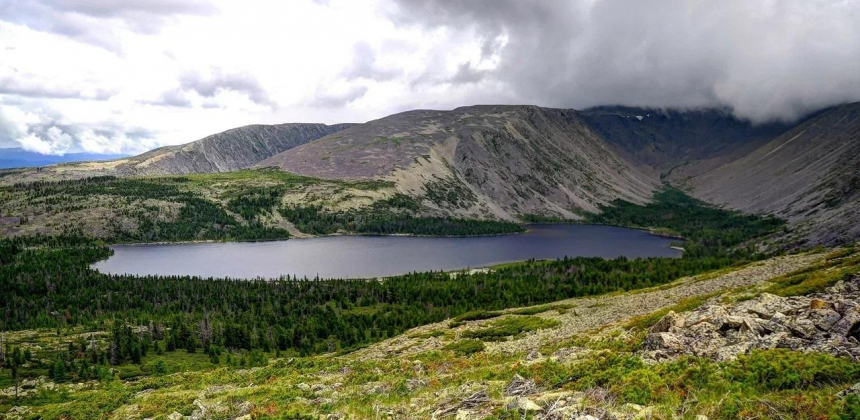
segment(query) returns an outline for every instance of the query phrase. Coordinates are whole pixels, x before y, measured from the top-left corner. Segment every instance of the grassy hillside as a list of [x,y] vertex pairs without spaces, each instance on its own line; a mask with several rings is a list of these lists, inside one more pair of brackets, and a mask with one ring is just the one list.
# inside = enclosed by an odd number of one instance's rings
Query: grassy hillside
[[182,176],[140,177],[98,177],[67,181],[22,183],[0,188],[0,236],[45,235],[73,235],[93,237],[111,242],[193,241],[204,240],[261,240],[286,238],[290,235],[344,233],[394,233],[462,235],[522,232],[522,227],[512,223],[451,218],[426,206],[424,197],[411,198],[396,192],[392,183],[385,181],[346,181],[324,180],[265,169],[213,174],[193,174]]
[[[464,315],[456,322],[442,322],[423,326],[354,352],[300,357],[276,350],[165,348],[158,339],[146,353],[112,364],[113,348],[123,348],[130,337],[171,333],[157,329],[64,327],[4,333],[4,344],[24,362],[18,373],[24,377],[18,400],[10,393],[0,397],[0,412],[22,413],[21,418],[66,419],[173,419],[175,415],[206,419],[236,418],[249,419],[378,418],[404,416],[415,418],[538,419],[585,415],[612,418],[696,418],[699,414],[715,420],[754,417],[855,419],[860,403],[856,397],[835,395],[860,380],[858,365],[847,358],[777,349],[758,350],[721,362],[706,357],[684,356],[655,363],[647,359],[643,317],[658,320],[667,309],[691,311],[709,302],[748,300],[751,294],[801,273],[814,274],[853,257],[852,251],[835,254],[811,254],[777,258],[748,266],[687,278],[660,287],[561,302],[557,304]],[[0,382],[10,392],[14,382],[7,369]],[[679,300],[695,304],[672,305]]]

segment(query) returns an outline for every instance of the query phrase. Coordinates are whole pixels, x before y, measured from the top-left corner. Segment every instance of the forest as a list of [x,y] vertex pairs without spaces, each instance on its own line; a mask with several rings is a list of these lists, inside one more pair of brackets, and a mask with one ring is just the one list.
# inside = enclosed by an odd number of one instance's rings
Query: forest
[[286,206],[279,209],[280,213],[301,231],[308,234],[321,235],[331,234],[340,231],[363,234],[405,234],[443,236],[460,236],[517,233],[525,231],[524,226],[512,222],[443,217],[414,216],[422,208],[417,200],[402,194],[396,194],[389,199],[378,201],[365,208],[342,211],[326,211],[320,206]]
[[684,237],[685,258],[734,254],[740,255],[754,253],[754,244],[750,242],[750,238],[759,238],[785,228],[785,221],[772,216],[750,215],[735,211],[718,208],[691,197],[678,189],[666,186],[654,194],[653,201],[644,207],[618,199],[610,205],[601,206],[600,213],[588,215],[585,220],[589,223],[629,227],[648,228],[658,232]]
[[[76,327],[91,331],[112,331],[109,345],[100,347],[69,343],[79,349],[60,359],[64,375],[75,375],[84,360],[94,373],[98,366],[134,363],[149,351],[205,351],[212,354],[237,351],[290,352],[302,355],[352,349],[393,336],[418,325],[436,322],[470,312],[539,304],[568,298],[661,285],[682,277],[762,258],[749,247],[730,247],[779,229],[782,223],[705,206],[675,190],[664,190],[649,206],[617,205],[596,221],[667,229],[686,238],[685,247],[695,250],[679,258],[654,258],[632,259],[568,258],[503,265],[487,272],[456,276],[441,272],[411,273],[378,281],[339,279],[299,279],[287,277],[275,281],[156,276],[105,275],[90,269],[89,264],[109,256],[112,250],[90,239],[78,236],[28,237],[0,240],[0,293],[4,298],[0,311],[0,328],[4,331],[38,328],[66,329]],[[701,215],[694,224],[687,214]]]
[[[317,235],[338,233],[375,234],[404,234],[446,236],[488,235],[523,232],[524,228],[520,224],[502,221],[427,216],[420,199],[398,194],[347,210],[331,210],[321,204],[283,205],[285,195],[302,192],[307,187],[324,185],[333,195],[350,187],[360,193],[391,186],[380,181],[340,181],[324,180],[267,170],[249,170],[225,174],[197,174],[185,176],[142,177],[124,178],[106,176],[51,182],[36,182],[0,188],[0,200],[10,201],[14,198],[35,207],[24,213],[20,208],[5,209],[0,201],[0,214],[42,213],[66,215],[75,212],[85,213],[101,209],[101,218],[107,221],[107,231],[100,238],[111,243],[198,241],[241,241],[287,239],[290,233],[270,222],[276,213],[295,225],[301,232]],[[62,229],[63,234],[85,236],[80,225],[70,223]]]

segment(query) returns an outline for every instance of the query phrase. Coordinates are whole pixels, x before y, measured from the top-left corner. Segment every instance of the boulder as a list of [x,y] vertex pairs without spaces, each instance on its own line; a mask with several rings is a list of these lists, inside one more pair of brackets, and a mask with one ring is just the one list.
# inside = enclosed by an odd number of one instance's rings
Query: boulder
[[707,306],[696,310],[689,314],[686,319],[685,324],[688,327],[705,322],[713,324],[719,328],[722,324],[724,319],[729,316],[729,314],[724,307],[715,305],[713,306]]
[[859,323],[860,325],[860,307],[855,307],[855,308],[845,313],[839,321],[835,323],[831,329],[831,333],[845,337],[849,335],[852,331],[856,331]]
[[183,415],[181,413],[177,412],[174,411],[174,412],[170,414],[167,416],[167,420],[181,420],[183,419]]
[[792,307],[784,298],[768,293],[763,293],[756,299],[742,302],[735,307],[735,312],[745,312],[756,316],[763,319],[770,319],[776,313],[785,313],[791,311]]
[[817,328],[823,331],[829,331],[842,317],[838,312],[831,308],[823,308],[810,311],[809,318]]
[[714,358],[718,361],[724,361],[731,360],[735,359],[738,355],[747,353],[752,347],[752,343],[748,341],[744,341],[728,346],[719,347],[715,353]]
[[846,299],[838,299],[834,304],[834,308],[840,315],[844,315],[847,312],[855,309],[858,307],[858,303],[852,300]]
[[512,400],[508,405],[508,409],[518,409],[526,411],[531,411],[535,412],[539,411],[543,411],[542,407],[533,401],[527,398],[521,397]]
[[684,351],[686,346],[681,338],[675,334],[666,332],[660,333],[652,333],[647,335],[642,346],[647,350],[665,350],[674,353],[679,353]]
[[662,318],[655,324],[651,327],[650,332],[652,333],[669,332],[673,332],[677,329],[684,328],[685,320],[683,317],[677,314],[673,311],[670,311]]
[[816,334],[817,330],[814,323],[810,320],[806,318],[795,318],[789,323],[788,327],[791,332],[796,336],[805,339],[810,339]]

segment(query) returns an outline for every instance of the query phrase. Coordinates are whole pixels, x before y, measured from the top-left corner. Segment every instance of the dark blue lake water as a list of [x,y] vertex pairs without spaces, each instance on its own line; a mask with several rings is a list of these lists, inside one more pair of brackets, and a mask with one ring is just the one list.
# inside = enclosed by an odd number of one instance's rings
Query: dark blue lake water
[[386,236],[337,236],[268,242],[137,245],[113,246],[115,254],[107,260],[94,264],[93,268],[110,273],[174,275],[194,275],[207,277],[256,278],[275,278],[285,275],[313,278],[360,278],[388,276],[416,271],[447,270],[481,267],[499,263],[530,259],[553,259],[567,256],[626,257],[679,257],[681,252],[669,247],[673,240],[653,235],[644,231],[605,226],[579,225],[532,225],[526,234],[498,236],[454,238]]

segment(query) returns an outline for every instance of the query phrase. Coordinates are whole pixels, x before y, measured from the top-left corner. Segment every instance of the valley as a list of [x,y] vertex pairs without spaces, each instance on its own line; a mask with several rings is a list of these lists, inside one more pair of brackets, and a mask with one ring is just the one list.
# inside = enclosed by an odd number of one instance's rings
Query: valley
[[[859,268],[853,212],[857,103],[816,112],[795,124],[750,125],[720,110],[680,111],[609,107],[581,111],[522,106],[474,106],[445,111],[411,111],[356,125],[295,124],[241,127],[194,142],[108,162],[65,164],[0,172],[0,327],[0,411],[7,419],[70,418],[204,420],[392,418],[519,419],[737,418],[775,415],[785,418],[848,418],[860,405],[850,388],[859,381],[856,304]],[[111,262],[112,244],[207,243],[162,246],[151,266],[172,265],[183,270],[109,274],[93,269]],[[255,280],[225,270],[256,264],[276,271]],[[565,242],[530,243],[530,237],[569,231]],[[347,251],[319,248],[301,252],[301,244],[340,241]],[[305,276],[279,271],[292,260],[307,265]],[[195,263],[203,247],[229,250]],[[346,270],[315,278],[318,265]],[[466,267],[479,255],[485,269],[442,271]],[[635,253],[629,249],[633,236],[649,239]],[[397,271],[381,270],[387,259],[397,260]],[[264,249],[281,246],[283,253],[265,256]],[[194,263],[216,271],[187,271]],[[394,235],[415,237],[355,237],[351,235]],[[544,246],[548,254],[524,254]],[[437,259],[436,247],[452,255]]]

